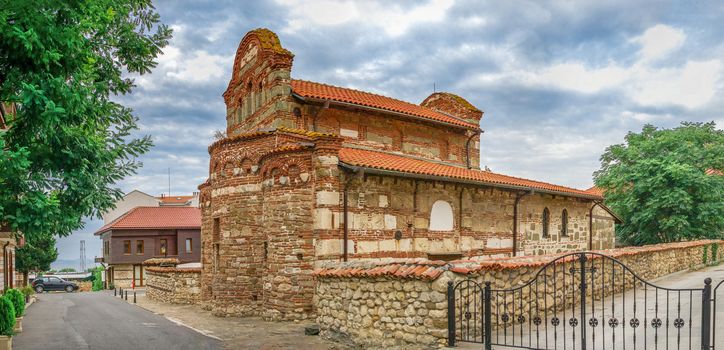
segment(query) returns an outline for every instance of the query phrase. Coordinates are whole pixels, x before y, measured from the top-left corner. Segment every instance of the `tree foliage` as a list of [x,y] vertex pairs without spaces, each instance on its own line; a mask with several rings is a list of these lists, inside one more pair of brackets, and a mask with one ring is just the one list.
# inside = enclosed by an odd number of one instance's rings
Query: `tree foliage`
[[46,271],[50,269],[51,263],[57,259],[58,252],[55,246],[56,241],[54,237],[50,235],[32,235],[26,241],[25,246],[16,249],[16,270],[25,273],[33,271]]
[[647,124],[640,133],[628,133],[623,144],[609,146],[601,158],[602,166],[594,175],[596,184],[604,190],[606,204],[622,217],[624,223],[617,228],[618,239],[625,244],[637,245],[704,238],[721,238],[724,234],[724,177],[711,172],[724,169],[724,131],[716,129],[716,125],[712,123],[683,123],[674,129],[661,129]]
[[0,222],[9,225],[12,230],[22,232],[27,236],[52,233],[64,236],[81,227],[83,216],[98,216],[123,195],[115,183],[136,171],[140,164],[136,159],[151,147],[150,137],[134,138],[131,134],[137,127],[137,119],[129,108],[113,101],[113,97],[131,92],[134,85],[130,75],[148,73],[156,64],[155,59],[171,37],[171,29],[163,25],[149,0],[0,0],[0,101],[15,103],[18,113],[3,116],[9,129],[0,132]]

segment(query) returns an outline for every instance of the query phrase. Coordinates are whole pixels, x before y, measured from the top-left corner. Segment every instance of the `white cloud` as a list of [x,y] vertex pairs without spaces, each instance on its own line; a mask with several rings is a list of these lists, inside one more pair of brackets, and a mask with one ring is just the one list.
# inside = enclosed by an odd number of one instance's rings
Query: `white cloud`
[[638,60],[628,65],[618,62],[609,62],[606,66],[590,67],[581,61],[568,61],[547,66],[535,67],[526,66],[521,63],[509,60],[504,62],[502,71],[491,74],[486,73],[471,77],[464,85],[490,86],[506,82],[512,82],[539,88],[554,88],[586,94],[596,94],[607,90],[619,91],[636,103],[643,106],[663,106],[674,105],[693,109],[700,108],[710,103],[721,89],[719,84],[723,66],[719,59],[703,60],[688,60],[678,66],[660,66],[651,64],[653,60],[662,58],[682,45],[685,38],[684,32],[662,25],[655,25],[633,40],[641,45],[641,49],[637,52]]
[[686,36],[683,31],[663,24],[658,24],[648,29],[640,36],[631,40],[641,45],[641,49],[639,53],[641,60],[645,62],[653,61],[664,57],[678,49],[682,46],[686,38]]
[[169,47],[164,55],[159,60],[159,65],[165,72],[166,76],[189,83],[200,83],[212,81],[220,78],[228,76],[227,72],[230,68],[234,58],[211,54],[203,50],[199,50],[188,53],[181,53],[176,47]]
[[682,67],[670,69],[648,69],[644,68],[636,72],[638,79],[634,80],[628,90],[635,101],[640,104],[651,106],[674,104],[692,109],[703,106],[712,100],[718,89],[717,84],[721,74],[721,62],[717,59],[707,61],[689,61]]
[[670,114],[655,114],[636,112],[629,111],[625,111],[621,113],[622,117],[626,119],[632,119],[639,122],[644,123],[650,123],[658,121],[666,120],[670,120],[674,117]]
[[560,88],[585,93],[594,93],[606,89],[618,86],[627,79],[629,72],[624,68],[614,65],[610,65],[602,68],[590,69],[580,62],[557,64],[544,70],[538,74],[533,75],[532,83],[541,84],[552,84]]
[[295,0],[276,0],[279,4],[288,8],[289,17],[285,31],[294,32],[312,26],[334,26],[352,23],[357,23],[382,28],[389,36],[399,36],[405,33],[413,25],[426,22],[438,22],[444,19],[447,11],[453,4],[453,0],[432,0],[408,10],[392,3],[383,1],[342,1],[320,0],[303,1]]

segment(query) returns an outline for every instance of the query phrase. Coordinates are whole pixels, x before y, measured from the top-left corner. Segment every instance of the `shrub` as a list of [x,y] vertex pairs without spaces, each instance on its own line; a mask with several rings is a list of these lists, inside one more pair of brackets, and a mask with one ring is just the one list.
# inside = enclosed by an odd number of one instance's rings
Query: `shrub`
[[5,293],[5,297],[12,302],[15,312],[16,317],[19,317],[23,316],[25,308],[25,297],[23,293],[16,289],[8,289]]
[[21,292],[27,297],[28,297],[34,294],[35,292],[32,286],[28,285],[20,289]]
[[93,274],[94,278],[92,286],[92,290],[95,291],[99,291],[103,289],[103,283],[101,274],[102,274],[103,269],[102,267],[98,267]]
[[7,297],[3,296],[0,299],[0,335],[8,336],[12,336],[14,334],[13,330],[15,325],[16,320],[14,307],[11,301]]

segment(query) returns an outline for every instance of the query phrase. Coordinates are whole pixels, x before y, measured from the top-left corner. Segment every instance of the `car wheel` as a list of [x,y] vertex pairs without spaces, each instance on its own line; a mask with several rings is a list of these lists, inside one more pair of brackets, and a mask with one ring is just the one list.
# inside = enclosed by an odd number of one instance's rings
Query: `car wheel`
[[36,286],[35,288],[35,292],[38,293],[38,294],[43,293],[44,289],[43,286]]
[[74,291],[74,290],[73,286],[69,285],[65,287],[66,292],[70,293]]

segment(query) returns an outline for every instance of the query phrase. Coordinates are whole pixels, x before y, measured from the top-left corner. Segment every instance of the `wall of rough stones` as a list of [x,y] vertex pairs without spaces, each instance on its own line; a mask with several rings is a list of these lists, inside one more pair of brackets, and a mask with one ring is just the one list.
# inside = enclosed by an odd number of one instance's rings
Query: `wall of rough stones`
[[200,302],[201,289],[200,284],[200,279],[201,269],[182,269],[174,267],[164,267],[152,266],[146,268],[146,296],[150,299],[162,302],[176,304],[196,304]]
[[[358,346],[417,348],[435,348],[444,346],[447,342],[447,311],[446,290],[448,281],[455,283],[470,278],[481,284],[491,280],[493,289],[506,289],[520,286],[528,281],[547,263],[561,255],[543,256],[499,259],[482,262],[466,260],[450,262],[411,259],[388,262],[369,262],[329,263],[315,272],[318,282],[315,298],[317,318],[323,337]],[[723,241],[698,241],[638,247],[604,250],[598,252],[618,259],[643,279],[649,280],[675,272],[699,266],[704,263],[722,259]],[[559,290],[563,276],[560,272],[557,283],[553,278],[538,288],[545,288],[551,306],[555,298],[560,306],[565,305],[564,298]],[[617,280],[617,289],[608,289],[606,293],[619,292],[634,285],[632,280]],[[611,267],[606,263],[599,266],[603,273],[597,273],[594,283],[601,283],[602,276],[611,276]],[[492,313],[504,312],[505,304],[513,302],[508,297],[507,301],[499,301]],[[567,271],[572,262],[561,260],[556,265],[558,271]],[[593,259],[593,265],[599,264],[606,259]],[[711,245],[719,245],[713,254]],[[536,305],[524,300],[525,305]],[[528,293],[522,293],[524,299]]]

